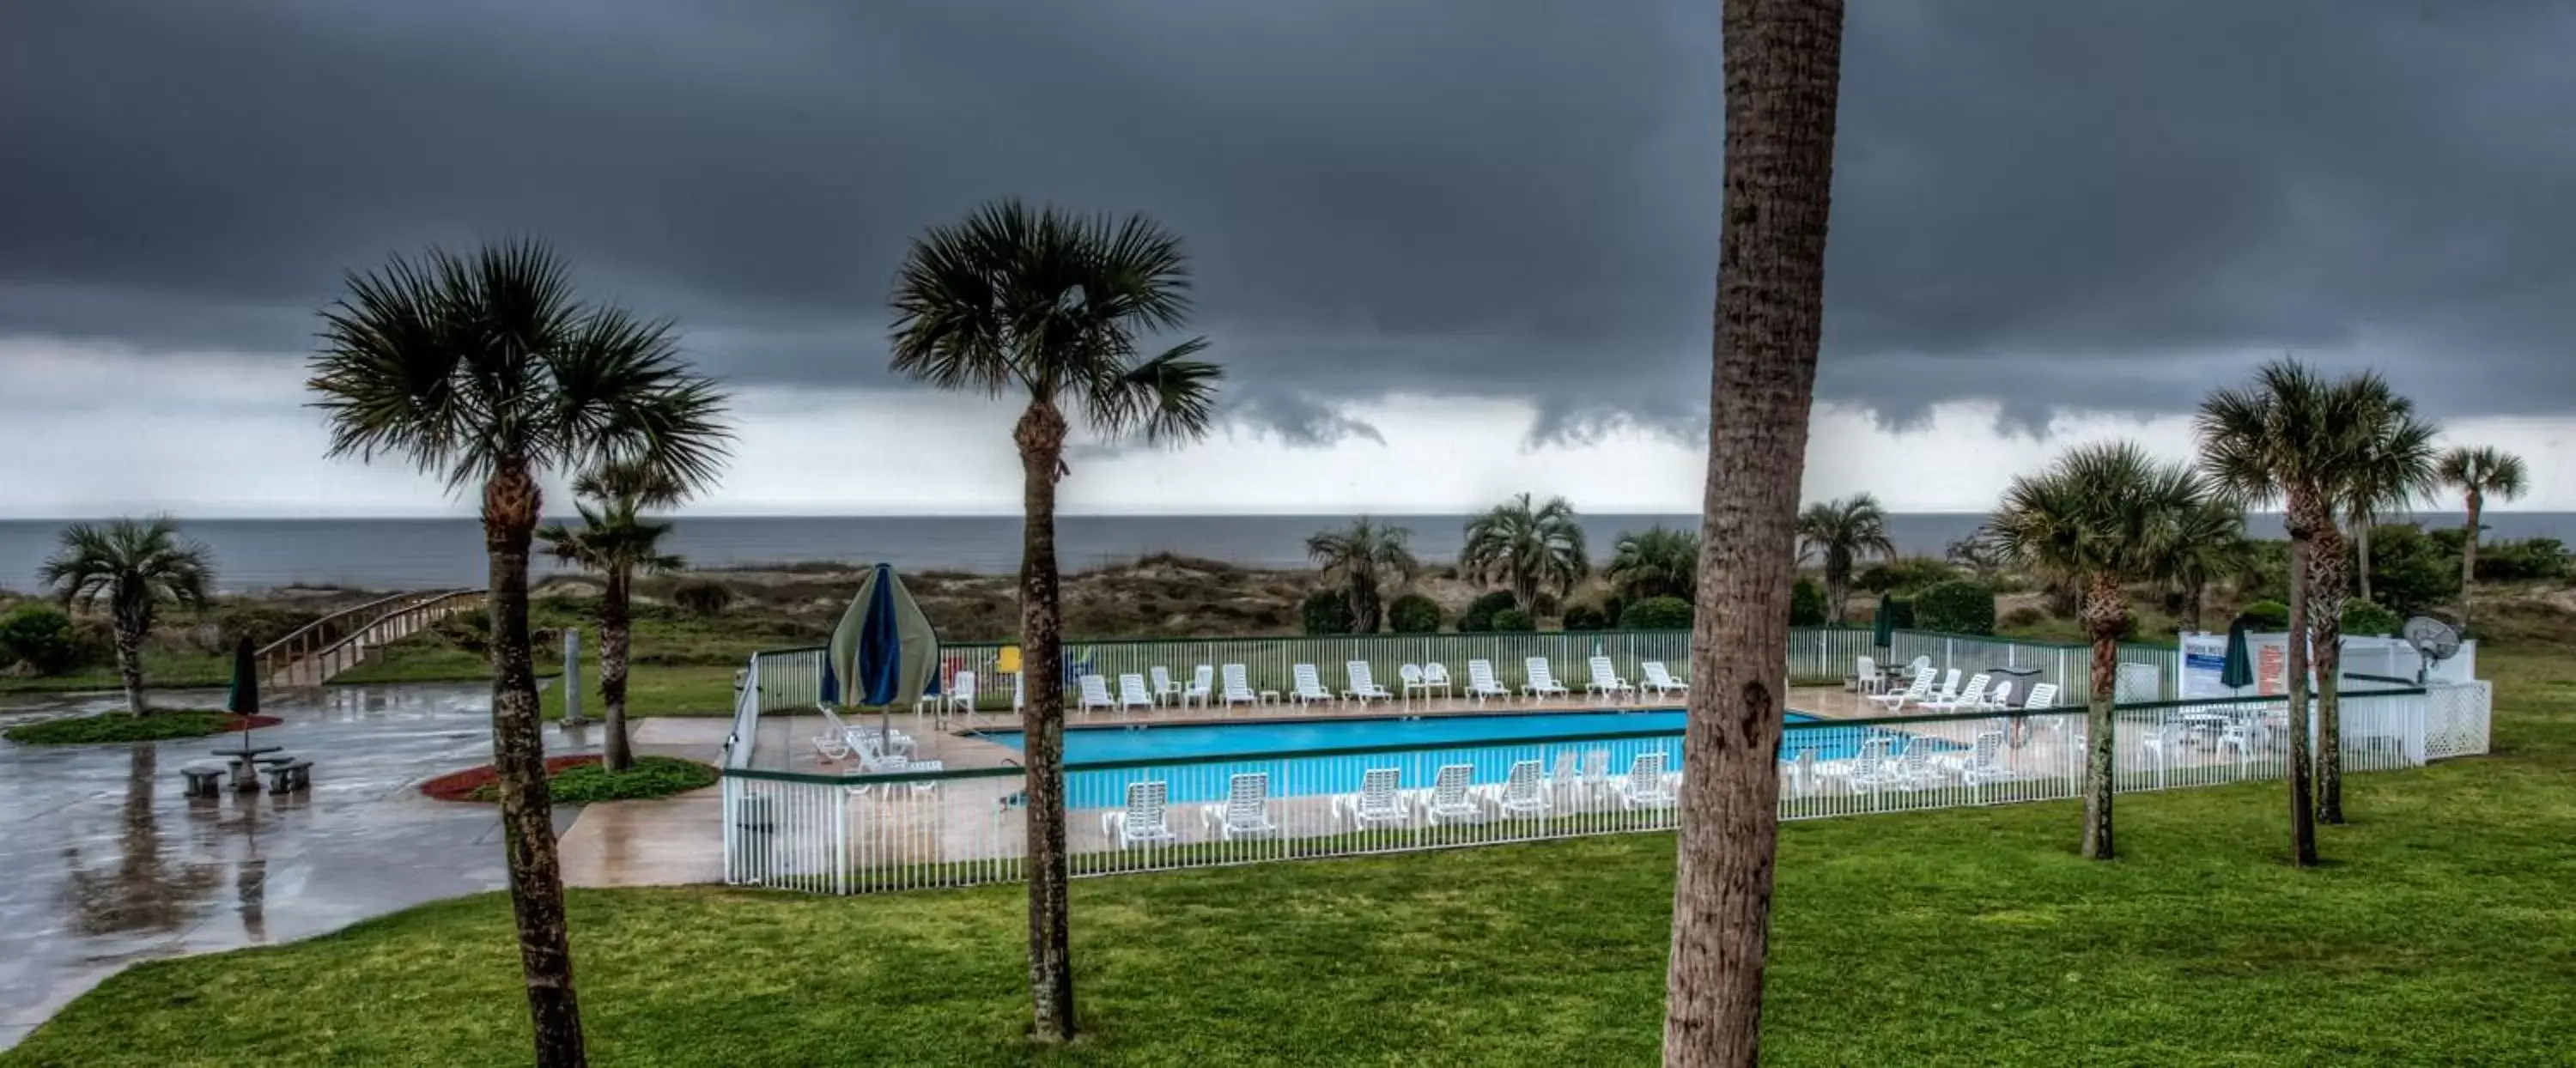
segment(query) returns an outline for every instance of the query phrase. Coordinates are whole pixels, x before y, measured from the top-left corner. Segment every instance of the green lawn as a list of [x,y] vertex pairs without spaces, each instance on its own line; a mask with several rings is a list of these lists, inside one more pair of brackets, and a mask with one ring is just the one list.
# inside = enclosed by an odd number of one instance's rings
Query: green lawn
[[[146,682],[152,689],[222,687],[229,684],[232,661],[229,653],[178,652],[147,648],[144,654]],[[24,677],[0,677],[0,693],[116,691],[124,686],[115,665],[111,662],[60,675]]]
[[[2262,785],[2123,799],[2121,862],[2097,865],[2075,859],[2076,809],[2062,803],[1793,824],[1783,833],[1766,1042],[1770,1064],[2567,1064],[2576,977],[2576,667],[2552,653],[2482,656],[2500,686],[2499,755],[2350,780],[2353,826],[2324,829],[2324,869],[2289,869],[2281,788]],[[807,1065],[1647,1064],[1657,1047],[1669,908],[1671,836],[1642,835],[1360,860],[1291,863],[1080,881],[1073,897],[1085,1040],[1071,1051],[1035,1057],[1022,1043],[1022,921],[1017,887],[843,899],[725,890],[578,892],[571,898],[581,993],[599,1065]],[[528,1056],[506,901],[486,895],[434,904],[290,946],[139,965],[75,1002],[0,1065],[512,1063]]]

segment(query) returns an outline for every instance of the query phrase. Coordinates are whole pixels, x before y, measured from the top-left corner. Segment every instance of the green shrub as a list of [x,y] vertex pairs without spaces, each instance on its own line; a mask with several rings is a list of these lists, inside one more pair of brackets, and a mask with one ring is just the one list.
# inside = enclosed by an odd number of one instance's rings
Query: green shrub
[[1439,632],[1442,621],[1442,613],[1438,603],[1428,596],[1417,593],[1409,593],[1397,597],[1388,605],[1387,614],[1390,632],[1402,634],[1430,634]]
[[60,674],[79,666],[88,659],[88,651],[68,614],[56,605],[29,601],[0,616],[0,670],[23,661],[38,675]]
[[1481,595],[1471,602],[1461,617],[1458,629],[1462,632],[1481,632],[1494,630],[1493,619],[1497,613],[1517,608],[1517,597],[1508,591],[1495,591]]
[[2017,629],[2033,627],[2043,623],[2047,618],[2046,612],[2036,605],[2025,605],[2009,611],[2001,617],[2000,623],[2003,627]]
[[[693,761],[659,756],[638,757],[626,772],[610,773],[599,763],[580,764],[554,773],[549,777],[551,798],[557,804],[580,804],[608,801],[661,798],[713,785],[719,777],[714,768]],[[496,782],[477,787],[469,796],[478,801],[498,802],[500,785]]]
[[1983,635],[1993,634],[1996,618],[1995,596],[1990,588],[1981,583],[1962,579],[1933,584],[1919,591],[1912,600],[1916,625],[1922,629],[1947,633]]
[[1790,601],[1790,625],[1803,627],[1822,626],[1828,620],[1827,595],[1820,583],[1810,577],[1800,576],[1793,584]]
[[1605,628],[1616,628],[1623,616],[1627,603],[1618,593],[1610,593],[1605,596],[1601,605],[1602,614],[1607,622]]
[[707,579],[691,579],[678,584],[671,593],[672,603],[682,611],[697,617],[712,617],[722,615],[732,604],[734,597],[732,589],[720,582]]
[[1586,604],[1568,606],[1562,617],[1563,629],[1567,631],[1597,631],[1609,629],[1613,620],[1601,608]]
[[2247,621],[2250,628],[2259,631],[2273,632],[2286,631],[2289,624],[2289,606],[2274,600],[2259,600],[2246,606],[2240,614]]
[[228,713],[208,710],[156,709],[139,718],[121,710],[87,715],[52,718],[23,724],[7,729],[0,737],[22,744],[89,744],[139,742],[209,736],[238,726],[237,719]]
[[2401,615],[2426,611],[2452,601],[2459,589],[2459,556],[2413,524],[2387,524],[2372,528],[2371,584],[2373,600]]
[[2402,618],[2396,613],[2369,600],[2354,597],[2346,602],[2341,618],[2342,633],[2349,635],[2370,636],[2387,636],[2396,634],[2403,624]]
[[1688,601],[1674,597],[1656,597],[1640,600],[1628,606],[1619,621],[1623,629],[1646,630],[1674,630],[1689,629],[1693,624],[1693,605]]
[[1531,633],[1537,630],[1537,620],[1532,614],[1518,609],[1507,609],[1494,614],[1491,622],[1492,630],[1497,633]]
[[1337,590],[1318,590],[1308,595],[1301,604],[1300,611],[1303,633],[1310,635],[1341,635],[1353,633],[1355,620],[1344,592]]
[[1912,556],[1873,565],[1863,570],[1855,579],[1855,584],[1861,589],[1876,593],[1912,591],[1960,577],[1961,569],[1946,560],[1928,556]]
[[2557,538],[2537,537],[2515,541],[2501,541],[2481,544],[2475,567],[2479,581],[2512,581],[2557,580],[2566,577],[2569,571],[2567,549]]

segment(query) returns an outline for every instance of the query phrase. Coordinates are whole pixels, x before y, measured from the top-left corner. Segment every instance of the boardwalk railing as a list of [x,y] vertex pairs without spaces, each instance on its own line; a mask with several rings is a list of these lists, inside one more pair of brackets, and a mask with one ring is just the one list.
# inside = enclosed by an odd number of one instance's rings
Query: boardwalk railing
[[373,650],[422,630],[451,612],[479,606],[485,595],[483,590],[464,589],[391,595],[327,615],[255,652],[261,677],[271,686],[316,686],[366,660]]
[[[1396,745],[1071,764],[1067,769],[1070,851],[1077,874],[1102,874],[1672,829],[1682,766],[1679,731],[1619,728],[1624,716],[1606,713],[1601,730],[1559,736],[1428,746]],[[840,893],[966,885],[1022,878],[1025,828],[1022,770],[1014,766],[882,775],[833,776],[765,770],[729,760],[724,783],[727,882]],[[1788,727],[1780,763],[1780,816],[1791,820],[2079,797],[2088,725],[2081,709],[1798,723]],[[2283,777],[2290,717],[2283,699],[2148,702],[2119,709],[2115,718],[2116,788],[2125,791],[2176,789]],[[2475,688],[2395,687],[2344,696],[2344,765],[2356,773],[2418,766],[2436,752],[2427,724],[2457,734],[2484,692]],[[757,732],[763,686],[746,686],[736,744]]]

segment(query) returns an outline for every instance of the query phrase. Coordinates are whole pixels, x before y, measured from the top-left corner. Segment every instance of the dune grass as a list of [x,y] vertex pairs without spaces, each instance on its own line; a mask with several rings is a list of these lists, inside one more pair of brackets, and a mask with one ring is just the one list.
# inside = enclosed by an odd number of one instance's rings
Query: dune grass
[[[2576,1004],[2576,746],[2576,667],[2550,654],[2488,655],[2500,692],[2498,755],[2351,779],[2352,825],[2324,830],[2325,868],[2288,868],[2282,789],[2268,784],[2124,798],[2121,861],[2100,865],[2075,858],[2076,809],[2058,803],[1793,824],[1783,833],[1766,1042],[1770,1064],[2562,1064]],[[571,899],[580,985],[596,1062],[603,1065],[906,1065],[1645,1064],[1657,1051],[1673,838],[1660,834],[1080,881],[1073,902],[1085,1039],[1063,1052],[1026,1047],[1018,887],[846,899],[713,889],[578,893]],[[510,1063],[528,1055],[506,901],[487,895],[427,905],[299,944],[137,966],[69,1006],[0,1065]]]

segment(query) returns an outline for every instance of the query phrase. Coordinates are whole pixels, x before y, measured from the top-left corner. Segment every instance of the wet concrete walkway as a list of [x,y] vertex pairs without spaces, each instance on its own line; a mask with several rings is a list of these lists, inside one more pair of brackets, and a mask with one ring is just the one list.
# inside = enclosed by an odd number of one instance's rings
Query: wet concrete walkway
[[[255,736],[315,762],[309,795],[231,794],[205,801],[185,798],[179,768],[203,760],[224,736],[128,746],[27,747],[0,741],[0,932],[0,1049],[12,1045],[72,998],[133,961],[299,939],[415,904],[506,885],[497,812],[488,806],[431,801],[415,789],[427,777],[489,761],[488,692],[484,685],[339,686],[312,698],[278,694],[268,710],[286,721]],[[54,712],[113,707],[110,698],[0,709],[0,725]],[[548,754],[596,751],[596,732],[548,728]],[[632,854],[692,823],[664,819],[646,821],[662,830],[618,848]],[[217,694],[162,694],[170,704],[218,705]],[[705,833],[714,834],[713,791],[705,791],[706,818]],[[560,833],[579,813],[558,811]],[[678,745],[646,749],[701,756]],[[602,846],[626,840],[602,834]]]

